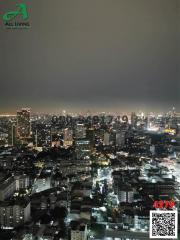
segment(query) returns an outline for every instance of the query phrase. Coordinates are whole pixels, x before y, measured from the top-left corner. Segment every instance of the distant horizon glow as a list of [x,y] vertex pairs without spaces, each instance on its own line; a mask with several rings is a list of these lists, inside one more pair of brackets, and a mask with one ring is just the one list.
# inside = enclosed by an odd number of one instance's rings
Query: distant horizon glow
[[[169,107],[169,108],[163,110],[159,108],[160,109],[147,108],[143,107],[129,108],[116,107],[116,108],[111,107],[105,108],[89,108],[76,108],[78,107],[72,108],[59,107],[52,109],[51,107],[50,109],[46,108],[39,109],[35,107],[36,108],[34,108],[30,106],[23,106],[15,109],[13,109],[10,111],[0,111],[0,117],[4,116],[8,117],[9,116],[16,116],[17,111],[18,111],[24,108],[30,108],[31,115],[32,114],[49,114],[51,115],[56,114],[60,115],[73,114],[90,114],[88,115],[95,114],[103,114],[101,113],[110,114],[131,114],[132,112],[136,112],[134,113],[142,115],[150,114],[154,114],[158,115],[161,114],[161,115],[172,111],[174,107],[170,106]],[[180,110],[175,108],[175,112],[180,115],[180,111],[177,110]]]

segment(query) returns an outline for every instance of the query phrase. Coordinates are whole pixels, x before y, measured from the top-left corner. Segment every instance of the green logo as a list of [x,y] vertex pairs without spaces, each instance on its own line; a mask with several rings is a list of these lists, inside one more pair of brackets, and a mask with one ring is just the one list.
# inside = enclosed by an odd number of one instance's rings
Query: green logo
[[29,17],[26,4],[22,3],[18,3],[17,5],[16,3],[16,10],[12,11],[9,11],[5,13],[2,17],[4,24],[5,27],[11,29],[18,29],[29,28],[30,26],[29,20],[28,22]]
[[10,21],[20,15],[21,16],[23,20],[27,20],[29,18],[26,5],[22,3],[20,4],[16,4],[16,7],[19,8],[15,11],[10,11],[4,14],[3,16],[3,20],[6,21]]

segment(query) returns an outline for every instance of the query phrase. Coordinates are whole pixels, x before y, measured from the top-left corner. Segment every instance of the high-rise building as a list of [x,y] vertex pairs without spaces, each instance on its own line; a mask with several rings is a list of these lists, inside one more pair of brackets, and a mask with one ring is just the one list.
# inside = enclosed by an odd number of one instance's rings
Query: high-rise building
[[87,129],[86,132],[86,137],[88,141],[89,139],[91,147],[93,147],[95,143],[95,132],[93,128],[89,128],[91,129]]
[[0,201],[4,201],[13,195],[15,191],[17,191],[24,188],[25,189],[29,187],[29,176],[25,175],[21,175],[12,177],[12,176],[8,178],[2,183],[0,183]]
[[110,134],[107,132],[105,132],[104,135],[103,144],[106,145],[110,145]]
[[25,174],[20,176],[15,176],[14,178],[16,182],[16,190],[25,189],[27,189],[28,188],[30,184],[29,177],[29,176]]
[[125,143],[125,131],[118,131],[116,134],[116,146],[123,146]]
[[16,122],[10,122],[8,128],[8,145],[13,146],[17,143],[17,127]]
[[16,190],[16,182],[13,177],[10,177],[7,179],[2,183],[1,182],[0,191],[0,201],[4,201],[5,200],[11,196],[13,195],[13,194]]
[[132,111],[131,116],[131,124],[133,128],[135,128],[137,124],[137,117],[134,111],[133,113]]
[[63,141],[64,139],[63,145],[66,146],[72,146],[73,142],[73,131],[67,128],[65,130],[64,128],[63,135]]
[[79,159],[84,159],[90,156],[91,150],[90,143],[91,142],[85,139],[80,139],[82,140],[78,139],[80,140],[76,140],[75,144],[76,148],[76,158]]
[[15,201],[9,202],[5,201],[0,203],[0,223],[3,229],[4,228],[13,228],[19,225],[21,225],[28,221],[30,218],[30,214],[31,210],[30,206],[30,202],[17,202],[19,201],[13,202]]
[[20,139],[24,140],[30,137],[31,126],[30,125],[30,109],[28,108],[23,108],[22,110],[17,112],[17,134]]
[[95,132],[99,134],[98,135],[98,136],[101,140],[102,142],[104,139],[105,130],[103,129],[99,129],[98,133],[97,131]]
[[77,124],[75,130],[75,138],[78,139],[86,138],[86,129],[84,125],[85,124]]
[[120,187],[122,188],[118,190],[118,196],[119,202],[123,202],[132,203],[134,200],[134,194],[133,189],[127,186],[123,186],[125,187]]
[[34,142],[36,147],[51,146],[51,128],[50,124],[47,124],[39,123],[35,125],[32,125],[32,130],[34,138]]
[[113,129],[110,133],[110,145],[112,146],[116,144],[116,131],[114,130]]

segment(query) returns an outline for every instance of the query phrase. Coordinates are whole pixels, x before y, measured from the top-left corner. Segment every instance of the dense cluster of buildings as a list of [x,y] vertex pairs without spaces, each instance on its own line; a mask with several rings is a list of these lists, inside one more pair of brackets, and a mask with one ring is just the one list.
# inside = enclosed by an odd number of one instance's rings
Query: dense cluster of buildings
[[82,115],[72,115],[64,114],[57,116],[46,114],[32,114],[30,108],[23,108],[13,116],[0,116],[0,218],[1,234],[10,234],[11,239],[18,239],[28,240],[39,239],[43,240],[70,239],[74,240],[101,239],[105,237],[117,238],[125,231],[130,240],[133,233],[140,234],[142,239],[147,239],[149,228],[149,211],[154,209],[153,204],[155,200],[173,200],[178,210],[180,206],[180,172],[179,168],[180,158],[180,115],[173,110],[165,114],[143,113],[135,113],[119,116],[102,113],[95,115],[86,114]]

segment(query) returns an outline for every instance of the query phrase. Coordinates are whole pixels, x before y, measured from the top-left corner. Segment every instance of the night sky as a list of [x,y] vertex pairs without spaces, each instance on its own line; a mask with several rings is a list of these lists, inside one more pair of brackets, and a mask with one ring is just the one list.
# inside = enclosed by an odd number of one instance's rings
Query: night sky
[[[21,30],[4,29],[1,19],[0,34],[0,113],[14,112],[19,108],[29,106],[35,111],[46,111],[53,112],[64,109],[78,111],[92,110],[113,111],[126,111],[138,110],[165,111],[170,109],[174,106],[180,112],[180,103],[179,99],[180,87],[179,73],[180,53],[179,49],[180,37],[180,15],[178,11],[178,0],[52,0],[31,0],[26,1],[29,6],[31,29]],[[1,6],[1,14],[8,9],[13,10],[18,0],[0,0]]]

